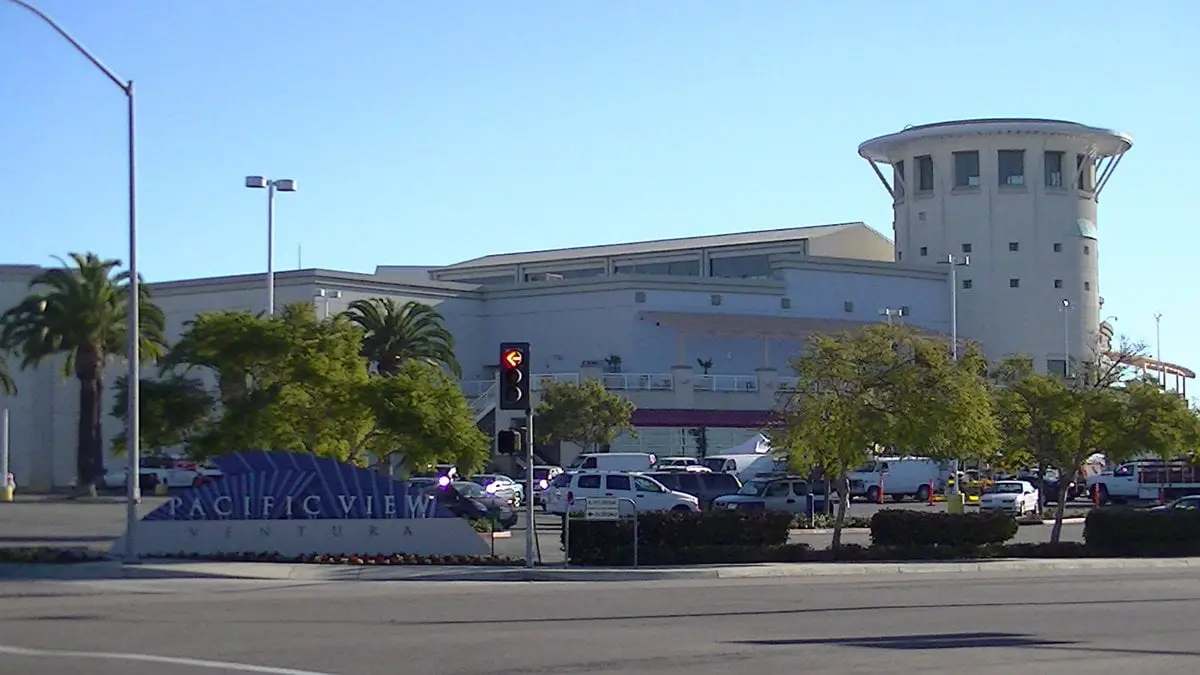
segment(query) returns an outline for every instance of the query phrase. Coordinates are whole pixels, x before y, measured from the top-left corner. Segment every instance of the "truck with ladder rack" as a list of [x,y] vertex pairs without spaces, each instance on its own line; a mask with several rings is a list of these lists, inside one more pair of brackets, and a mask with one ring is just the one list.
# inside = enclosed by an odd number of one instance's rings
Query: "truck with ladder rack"
[[1200,466],[1193,460],[1143,460],[1121,464],[1110,470],[1088,477],[1087,486],[1089,495],[1100,503],[1157,502],[1169,501],[1193,494],[1200,494]]

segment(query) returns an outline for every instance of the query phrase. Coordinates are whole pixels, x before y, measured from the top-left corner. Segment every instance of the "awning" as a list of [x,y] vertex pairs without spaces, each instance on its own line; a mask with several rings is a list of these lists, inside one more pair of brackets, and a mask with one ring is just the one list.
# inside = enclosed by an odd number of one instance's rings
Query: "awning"
[[774,411],[738,410],[679,409],[653,409],[637,408],[631,418],[631,424],[636,427],[651,428],[673,427],[686,428],[706,427],[725,428],[758,429],[766,427],[771,420]]

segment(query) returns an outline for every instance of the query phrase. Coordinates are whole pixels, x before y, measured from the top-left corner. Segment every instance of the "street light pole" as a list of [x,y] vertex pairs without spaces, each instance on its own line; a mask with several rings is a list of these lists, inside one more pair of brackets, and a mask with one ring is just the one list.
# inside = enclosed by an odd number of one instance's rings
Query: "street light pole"
[[52,29],[124,93],[127,100],[128,221],[129,279],[127,343],[128,380],[127,447],[128,468],[127,473],[126,556],[135,557],[135,535],[140,497],[140,487],[138,479],[140,440],[140,282],[137,259],[137,226],[135,141],[136,133],[134,84],[132,80],[122,80],[50,17],[24,0],[3,0],[33,14]]
[[1070,301],[1064,298],[1061,302],[1062,304],[1061,308],[1064,318],[1064,378],[1070,378],[1070,364],[1071,356],[1069,342],[1069,312],[1071,308]]
[[277,190],[283,192],[296,192],[295,180],[287,179],[269,180],[261,176],[248,176],[245,180],[245,187],[257,189],[267,188],[268,194],[267,230],[267,312],[269,316],[274,314],[275,303],[274,262],[274,226],[275,194]]
[[1161,343],[1161,320],[1163,315],[1160,313],[1155,313],[1154,316],[1156,327],[1156,357],[1159,374],[1160,385],[1165,389],[1166,382],[1165,375],[1166,375],[1162,360]]
[[968,255],[960,259],[950,253],[945,260],[939,264],[948,264],[950,268],[949,278],[951,302],[951,336],[952,340],[951,349],[952,360],[957,362],[958,356],[957,293],[957,285],[956,266],[970,266],[970,256]]

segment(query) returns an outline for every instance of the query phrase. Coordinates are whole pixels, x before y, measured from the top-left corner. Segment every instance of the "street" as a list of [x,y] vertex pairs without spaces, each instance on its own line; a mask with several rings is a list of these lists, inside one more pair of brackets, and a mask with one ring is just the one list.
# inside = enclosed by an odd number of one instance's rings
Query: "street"
[[854,576],[781,580],[499,584],[495,583],[147,581],[0,583],[0,671],[52,675],[190,675],[249,672],[283,675],[501,675],[566,673],[727,675],[731,672],[784,673],[894,673],[1008,675],[1015,667],[1046,675],[1196,672],[1200,665],[1193,620],[1200,614],[1200,573],[1129,571],[1123,573],[957,574],[943,579]]

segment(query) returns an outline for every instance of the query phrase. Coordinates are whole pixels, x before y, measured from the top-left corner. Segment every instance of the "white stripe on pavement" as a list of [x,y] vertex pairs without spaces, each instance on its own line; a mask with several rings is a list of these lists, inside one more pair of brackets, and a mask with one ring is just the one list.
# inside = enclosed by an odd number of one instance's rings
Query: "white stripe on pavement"
[[0,654],[40,658],[97,659],[165,664],[234,672],[257,673],[268,675],[338,675],[333,673],[240,663],[133,653],[117,653],[35,649],[12,646],[0,645]]

